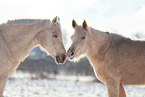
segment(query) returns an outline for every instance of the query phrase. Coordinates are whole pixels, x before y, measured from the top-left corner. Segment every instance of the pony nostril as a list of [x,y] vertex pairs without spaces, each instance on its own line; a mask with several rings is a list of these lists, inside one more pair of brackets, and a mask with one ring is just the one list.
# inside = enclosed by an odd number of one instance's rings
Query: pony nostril
[[63,57],[63,63],[65,61],[66,57]]
[[66,55],[63,55],[62,58],[63,63],[64,62],[66,58]]
[[57,54],[56,59],[57,63],[61,62],[60,61],[60,58]]
[[74,52],[71,52],[71,56],[75,55],[74,54]]

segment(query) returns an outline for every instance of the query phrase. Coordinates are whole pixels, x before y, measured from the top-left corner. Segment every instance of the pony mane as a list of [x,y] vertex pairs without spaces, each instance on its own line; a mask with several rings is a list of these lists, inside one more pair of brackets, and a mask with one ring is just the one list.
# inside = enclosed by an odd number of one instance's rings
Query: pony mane
[[141,41],[139,40],[135,40],[125,36],[118,34],[113,33],[109,33],[110,39],[111,41],[115,41],[113,40],[117,41],[121,41],[125,40],[126,42],[137,41]]
[[18,19],[16,20],[10,20],[5,23],[1,24],[4,25],[17,25],[21,24],[25,25],[34,24],[48,22],[49,24],[50,20],[48,19]]
[[94,30],[91,26],[90,28],[91,30],[90,32],[91,34],[93,30],[94,33],[98,32],[96,33],[108,34],[109,35],[111,40],[113,39],[113,40],[126,39],[131,40],[131,39],[122,35],[114,33],[106,32],[95,29]]
[[111,39],[115,39],[116,40],[121,38],[128,39],[130,39],[126,37],[115,33],[109,33]]

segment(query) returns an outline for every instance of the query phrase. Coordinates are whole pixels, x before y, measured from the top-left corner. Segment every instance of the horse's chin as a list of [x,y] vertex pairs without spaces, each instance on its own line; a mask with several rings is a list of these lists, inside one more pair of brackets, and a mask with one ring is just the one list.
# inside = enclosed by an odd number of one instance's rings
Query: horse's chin
[[67,60],[73,60],[75,58],[72,56],[67,58],[69,59]]
[[76,55],[68,58],[68,60],[75,62],[79,62],[80,60],[81,59],[85,57],[85,54],[81,54],[83,55]]
[[65,64],[63,63],[65,62],[61,63],[56,60],[55,61],[57,65],[60,65]]

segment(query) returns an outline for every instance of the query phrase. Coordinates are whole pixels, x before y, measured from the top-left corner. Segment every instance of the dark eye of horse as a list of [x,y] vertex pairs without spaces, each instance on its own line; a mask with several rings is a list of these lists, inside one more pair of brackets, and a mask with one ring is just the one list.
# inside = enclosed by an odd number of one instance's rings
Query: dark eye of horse
[[55,34],[52,36],[55,38],[57,38],[57,35]]
[[83,36],[82,38],[84,41],[85,37],[85,36]]

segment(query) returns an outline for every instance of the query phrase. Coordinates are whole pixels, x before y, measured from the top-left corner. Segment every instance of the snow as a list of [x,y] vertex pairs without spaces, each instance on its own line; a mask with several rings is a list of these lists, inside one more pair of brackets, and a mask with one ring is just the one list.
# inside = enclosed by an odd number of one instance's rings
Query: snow
[[[59,76],[54,80],[42,79],[32,80],[31,77],[32,75],[28,73],[18,72],[17,72],[8,80],[4,93],[4,97],[108,97],[107,94],[107,90],[106,85],[96,82],[89,82],[92,80],[90,76],[85,79],[85,77],[82,77],[78,79],[81,81],[76,82],[74,76],[70,77],[72,76],[67,77],[65,80],[62,80],[65,77],[63,76]],[[145,97],[145,85],[139,86],[134,86],[130,85],[126,86],[125,84],[125,88],[127,95],[127,97]],[[89,79],[90,78],[90,80],[85,80],[88,79]],[[57,80],[60,79],[62,79],[61,80]],[[71,79],[70,80],[70,81],[67,80]]]

